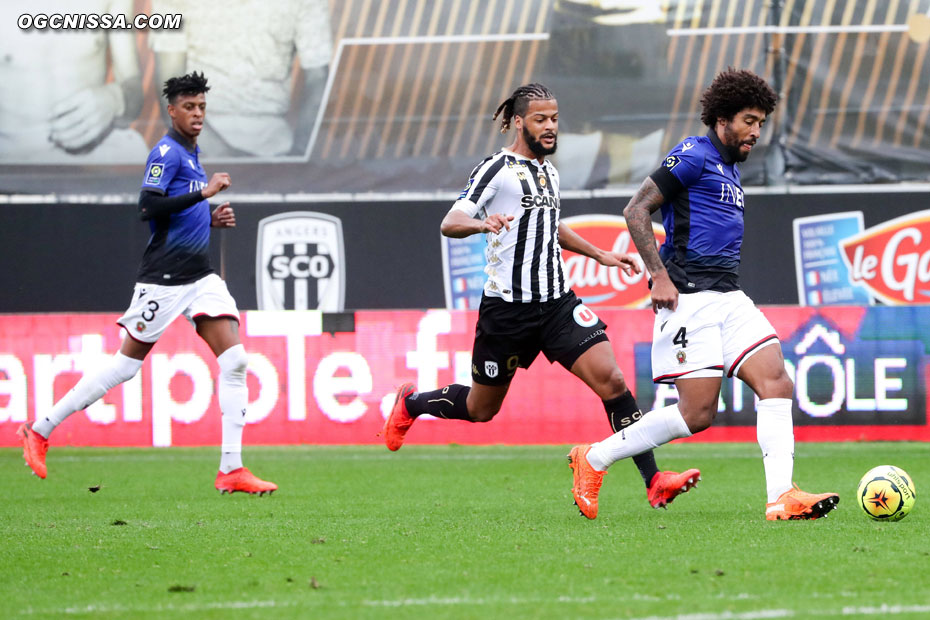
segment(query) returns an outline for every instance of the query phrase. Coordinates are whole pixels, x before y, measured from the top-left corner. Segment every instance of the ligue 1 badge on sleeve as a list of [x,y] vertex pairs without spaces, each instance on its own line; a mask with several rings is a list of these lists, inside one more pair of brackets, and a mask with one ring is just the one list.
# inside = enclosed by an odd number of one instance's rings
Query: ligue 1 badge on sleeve
[[344,241],[340,219],[330,215],[312,212],[288,212],[264,218],[259,222],[256,252],[256,284],[259,310],[319,310],[327,312],[341,312],[344,308],[345,286],[345,261]]
[[159,185],[164,171],[164,165],[160,163],[151,163],[146,175],[145,184],[150,185]]

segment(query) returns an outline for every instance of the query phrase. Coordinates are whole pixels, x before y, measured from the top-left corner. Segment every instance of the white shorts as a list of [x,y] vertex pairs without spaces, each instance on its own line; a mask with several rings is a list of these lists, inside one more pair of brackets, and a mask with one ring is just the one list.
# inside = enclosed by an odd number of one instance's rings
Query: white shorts
[[662,309],[657,313],[654,327],[652,351],[652,370],[654,383],[671,383],[680,378],[720,377],[725,372],[728,378],[737,373],[741,364],[761,348],[778,342],[775,330],[765,316],[742,291],[726,292],[703,291],[695,293],[679,295],[677,310]]
[[146,343],[155,343],[172,322],[182,314],[193,324],[195,318],[203,316],[214,317],[228,317],[239,321],[239,315],[235,301],[228,291],[225,281],[215,274],[210,274],[190,284],[168,286],[144,283],[136,283],[131,304],[122,317],[117,321],[134,340]]

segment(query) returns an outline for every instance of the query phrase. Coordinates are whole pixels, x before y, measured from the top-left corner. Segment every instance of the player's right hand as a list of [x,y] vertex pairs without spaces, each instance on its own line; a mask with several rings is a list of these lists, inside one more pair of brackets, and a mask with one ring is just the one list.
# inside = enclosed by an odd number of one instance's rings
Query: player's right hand
[[663,270],[661,273],[653,275],[653,282],[651,292],[652,310],[657,314],[659,309],[666,308],[674,311],[677,307],[679,293],[676,286],[672,283],[667,273]]
[[485,232],[492,232],[496,234],[500,233],[502,229],[510,230],[510,222],[515,218],[512,215],[506,216],[502,214],[492,214],[484,221],[485,227]]
[[231,185],[230,174],[223,172],[213,174],[206,187],[202,191],[203,198],[209,198],[222,191],[228,188]]

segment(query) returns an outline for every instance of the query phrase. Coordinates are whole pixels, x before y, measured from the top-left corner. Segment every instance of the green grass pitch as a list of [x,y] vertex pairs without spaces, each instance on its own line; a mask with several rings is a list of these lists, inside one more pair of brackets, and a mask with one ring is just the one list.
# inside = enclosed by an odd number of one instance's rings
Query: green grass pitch
[[[840,506],[826,519],[804,522],[765,522],[764,487],[760,450],[756,444],[674,444],[657,451],[660,468],[681,470],[693,465],[703,471],[702,483],[663,512],[649,508],[642,483],[632,463],[617,463],[605,479],[597,521],[584,520],[572,504],[566,446],[505,447],[406,446],[397,454],[378,447],[299,447],[246,449],[246,463],[260,476],[276,481],[281,489],[270,497],[222,496],[211,487],[218,460],[215,449],[51,449],[47,481],[30,476],[17,449],[0,450],[5,498],[0,505],[0,618],[632,618],[704,620],[834,616],[916,618],[930,616],[930,502],[921,496],[930,486],[928,445],[911,443],[797,444],[795,478],[804,490],[840,492]],[[900,523],[875,523],[866,518],[853,497],[861,474],[881,463],[898,465],[914,476],[918,497],[914,511]]]

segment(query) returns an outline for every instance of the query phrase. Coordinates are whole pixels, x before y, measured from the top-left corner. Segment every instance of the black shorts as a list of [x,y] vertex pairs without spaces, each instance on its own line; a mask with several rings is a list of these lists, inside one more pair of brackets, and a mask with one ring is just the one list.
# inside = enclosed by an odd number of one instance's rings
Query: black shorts
[[578,358],[595,344],[607,340],[606,325],[570,291],[558,299],[545,302],[508,302],[499,298],[484,296],[480,305],[472,357],[472,377],[474,382],[485,385],[506,385],[511,381],[518,367],[528,368],[542,350],[550,363],[558,362],[569,370]]

